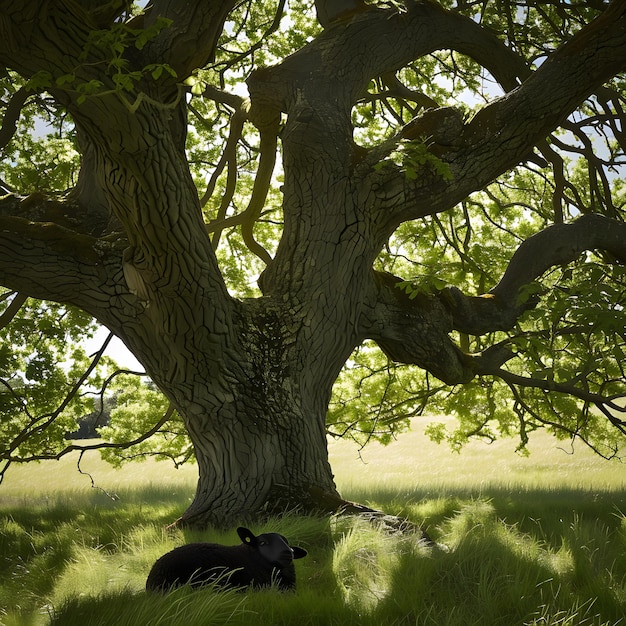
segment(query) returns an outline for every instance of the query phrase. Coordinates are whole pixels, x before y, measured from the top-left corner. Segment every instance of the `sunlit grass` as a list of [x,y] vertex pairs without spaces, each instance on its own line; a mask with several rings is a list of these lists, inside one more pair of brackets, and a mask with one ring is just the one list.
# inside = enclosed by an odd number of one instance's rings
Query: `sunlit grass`
[[[467,488],[474,492],[495,487],[518,490],[543,489],[626,490],[626,465],[616,462],[607,462],[579,441],[573,448],[569,442],[558,441],[545,432],[532,433],[528,447],[530,453],[527,457],[516,453],[516,439],[504,439],[489,443],[477,441],[471,442],[459,453],[450,452],[445,445],[439,445],[429,440],[423,433],[424,426],[416,422],[414,432],[399,435],[397,440],[386,446],[372,442],[361,450],[355,443],[341,441],[331,442],[331,457],[340,490],[374,490],[436,494]],[[448,418],[439,418],[435,421],[453,422]]]
[[178,544],[199,540],[238,543],[235,531],[185,532],[165,528],[188,507],[196,483],[195,468],[173,471],[166,464],[152,462],[116,472],[94,457],[81,463],[99,489],[92,489],[90,478],[75,471],[76,458],[35,467],[19,468],[0,487],[0,624],[14,626],[54,624],[67,626],[245,624],[316,624],[469,626],[558,625],[626,626],[626,478],[624,465],[604,462],[582,449],[568,456],[543,435],[531,443],[531,457],[515,457],[512,442],[473,446],[456,456],[428,441],[418,432],[405,435],[385,449],[375,445],[362,451],[345,442],[331,443],[331,454],[339,488],[346,497],[422,523],[445,550],[425,546],[416,535],[392,535],[359,518],[285,516],[255,527],[255,531],[277,530],[308,550],[310,556],[297,562],[298,590],[290,595],[274,591],[224,594],[209,590],[194,592],[183,589],[173,595],[155,598],[144,593],[145,577],[155,559]]

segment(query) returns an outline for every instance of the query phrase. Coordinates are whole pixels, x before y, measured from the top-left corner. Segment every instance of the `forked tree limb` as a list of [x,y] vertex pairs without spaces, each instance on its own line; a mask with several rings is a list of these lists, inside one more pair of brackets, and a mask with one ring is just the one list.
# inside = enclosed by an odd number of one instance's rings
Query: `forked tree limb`
[[530,237],[521,244],[513,255],[507,269],[498,284],[487,294],[477,297],[467,296],[454,286],[441,291],[441,298],[452,315],[453,329],[472,335],[479,335],[498,330],[510,330],[524,311],[535,306],[538,300],[531,298],[525,301],[519,298],[520,289],[536,280],[552,267],[573,262],[585,251],[602,250],[613,255],[619,263],[626,263],[626,223],[595,214],[590,214],[581,217],[569,224],[555,224]]
[[219,38],[223,31],[223,25],[229,13],[237,4],[236,0],[214,0],[210,2],[203,0],[189,0],[183,3],[178,0],[153,0],[149,3],[144,20],[144,27],[148,27],[161,17],[172,21],[171,26],[162,30],[157,37],[147,43],[143,51],[146,62],[166,63],[176,71],[178,81],[183,80],[196,69],[203,67],[213,59]]
[[[495,345],[480,354],[472,355],[466,354],[451,340],[449,333],[454,330],[470,335],[483,335],[491,332],[510,330],[525,311],[534,308],[538,302],[538,296],[520,297],[520,289],[542,276],[551,267],[573,262],[584,252],[590,250],[603,250],[610,253],[620,262],[626,263],[626,224],[598,215],[585,215],[571,224],[554,224],[524,241],[513,255],[508,267],[499,283],[487,294],[480,296],[467,296],[456,287],[447,287],[431,294],[406,294],[399,287],[401,279],[390,274],[375,271],[373,276],[377,295],[377,303],[371,314],[362,316],[362,331],[365,336],[374,340],[390,359],[396,362],[419,365],[447,384],[464,384],[477,375],[491,374],[502,377],[502,365],[513,357],[514,353],[506,342]],[[586,395],[585,399],[595,403],[601,399]],[[573,387],[571,394],[581,397]],[[526,386],[535,384],[532,379]],[[563,393],[570,392],[563,386]]]

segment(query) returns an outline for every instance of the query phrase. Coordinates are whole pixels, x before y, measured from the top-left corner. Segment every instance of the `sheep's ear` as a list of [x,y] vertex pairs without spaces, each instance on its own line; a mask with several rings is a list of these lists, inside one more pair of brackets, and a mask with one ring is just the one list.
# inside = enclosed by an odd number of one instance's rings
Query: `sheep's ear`
[[308,554],[306,550],[302,548],[295,546],[291,546],[291,548],[293,552],[293,558],[296,559],[302,558],[306,556]]
[[244,527],[238,527],[237,532],[242,542],[248,545],[255,545],[256,541],[256,536],[248,529]]

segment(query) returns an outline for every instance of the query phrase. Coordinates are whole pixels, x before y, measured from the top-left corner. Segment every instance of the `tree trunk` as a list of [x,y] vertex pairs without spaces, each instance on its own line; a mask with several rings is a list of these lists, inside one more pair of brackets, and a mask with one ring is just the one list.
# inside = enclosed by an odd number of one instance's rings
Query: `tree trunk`
[[[261,512],[278,513],[293,509],[308,510],[316,508],[311,496],[312,489],[337,494],[328,460],[325,431],[323,427],[323,414],[315,419],[303,414],[301,407],[276,406],[270,413],[266,406],[258,406],[248,403],[235,414],[195,419],[186,426],[193,441],[199,470],[199,478],[194,501],[181,519],[182,524],[228,526],[244,519],[256,516]],[[297,403],[291,398],[292,405]]]
[[[195,366],[207,356],[199,354],[190,363],[184,380],[203,380],[202,407],[196,392],[195,397],[181,398],[181,385],[174,389],[163,380],[159,384],[176,402],[194,446],[199,472],[199,479],[194,501],[179,521],[184,524],[226,526],[264,512],[283,512],[290,509],[309,510],[317,508],[311,491],[337,495],[327,451],[325,420],[332,382],[325,371],[303,368],[300,341],[301,323],[281,314],[269,301],[243,304],[236,317],[240,331],[219,378]],[[326,378],[325,390],[317,383]],[[221,360],[218,355],[212,354],[213,359]]]

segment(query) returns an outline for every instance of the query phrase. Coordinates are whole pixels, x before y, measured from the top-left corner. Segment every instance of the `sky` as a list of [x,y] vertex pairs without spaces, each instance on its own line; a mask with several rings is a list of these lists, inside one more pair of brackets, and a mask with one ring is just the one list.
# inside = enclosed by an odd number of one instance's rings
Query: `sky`
[[[144,368],[118,337],[114,336],[111,341],[105,354],[115,360],[119,366],[136,371],[144,372]],[[98,330],[93,338],[84,341],[82,345],[89,355],[93,354],[99,350],[109,334],[109,330],[102,326]]]

